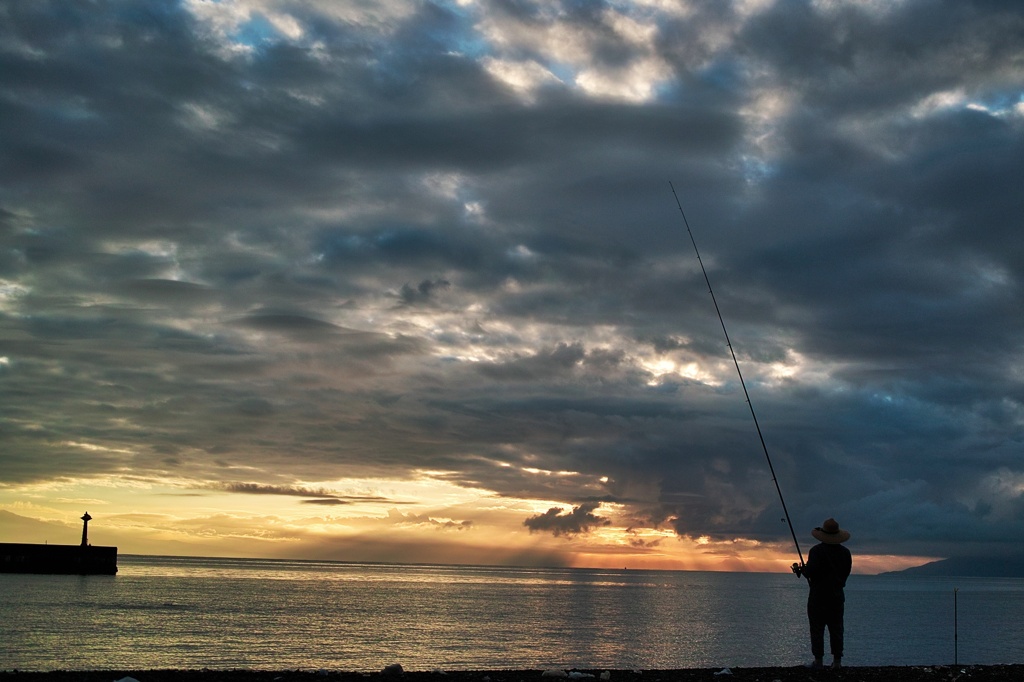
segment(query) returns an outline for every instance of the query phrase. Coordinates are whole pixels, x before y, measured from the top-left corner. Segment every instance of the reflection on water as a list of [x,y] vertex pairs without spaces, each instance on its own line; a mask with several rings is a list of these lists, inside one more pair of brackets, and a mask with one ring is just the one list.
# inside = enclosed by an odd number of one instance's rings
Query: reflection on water
[[[421,566],[125,556],[118,576],[0,576],[0,669],[228,668],[377,670],[394,661],[411,670],[509,668],[656,668],[793,665],[806,659],[805,584],[788,574],[768,574]],[[1016,619],[1024,600],[1023,581],[936,581],[854,576],[847,591],[847,660],[851,665],[951,663],[953,654],[952,589],[959,586],[959,659],[962,664],[1024,661],[1024,631]]]

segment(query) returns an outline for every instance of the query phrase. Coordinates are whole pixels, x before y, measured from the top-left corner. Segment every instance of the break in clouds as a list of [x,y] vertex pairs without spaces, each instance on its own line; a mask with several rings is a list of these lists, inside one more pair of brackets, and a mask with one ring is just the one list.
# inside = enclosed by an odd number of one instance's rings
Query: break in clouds
[[669,527],[681,536],[787,542],[788,530],[708,292],[668,183],[679,193],[715,290],[794,521],[807,529],[832,514],[855,528],[861,551],[946,555],[991,550],[1024,533],[1024,315],[1024,238],[1024,8],[1018,2],[952,1],[517,2],[501,1],[344,3],[290,0],[38,2],[0,2],[0,487],[125,474],[199,491],[288,496],[329,507],[372,496],[308,483],[355,477],[412,477],[423,472],[500,497],[550,501],[550,511],[521,519],[530,531],[569,537],[607,528]]

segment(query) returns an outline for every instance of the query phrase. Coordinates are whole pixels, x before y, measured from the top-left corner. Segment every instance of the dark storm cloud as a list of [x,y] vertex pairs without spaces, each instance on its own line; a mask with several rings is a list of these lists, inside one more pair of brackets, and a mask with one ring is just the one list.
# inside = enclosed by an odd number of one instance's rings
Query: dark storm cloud
[[499,380],[519,380],[526,381],[549,377],[553,374],[562,374],[569,371],[584,359],[585,353],[580,343],[570,344],[561,343],[549,352],[536,354],[513,362],[506,362],[499,365],[481,366],[480,372]]
[[312,498],[303,500],[303,504],[326,505],[330,506],[347,505],[357,502],[364,503],[376,503],[403,504],[385,497],[375,496],[364,496],[342,495],[334,491],[322,488],[314,488],[241,482],[225,482],[208,484],[207,489],[233,493],[252,495],[267,495]]
[[823,106],[844,116],[862,114],[864,109],[888,110],[916,102],[923,97],[949,88],[964,87],[981,91],[993,85],[1014,84],[1018,79],[1020,12],[1011,2],[957,2],[950,0],[936,3],[908,2],[874,11],[850,2],[826,12],[815,12],[809,2],[778,3],[746,26],[740,38],[769,61],[780,78],[796,80],[802,84],[801,92],[816,106]]
[[611,525],[609,520],[603,519],[593,512],[600,506],[595,503],[587,503],[572,508],[568,513],[560,508],[552,508],[542,514],[527,518],[523,523],[531,532],[538,531],[550,532],[556,536],[569,536],[588,532],[596,527]]
[[222,483],[210,487],[227,492],[249,494],[297,496],[304,497],[337,498],[335,494],[324,489],[317,489],[249,483]]
[[298,337],[316,337],[346,331],[333,324],[301,313],[271,311],[267,310],[247,315],[235,321],[237,325],[261,331],[271,331]]
[[428,302],[440,290],[448,289],[452,284],[446,280],[441,279],[437,280],[423,280],[415,288],[407,283],[403,285],[400,291],[400,297],[403,303],[407,305],[414,305],[420,303]]
[[[1024,411],[1021,217],[1024,213],[1024,12],[1013,2],[775,3],[747,15],[727,3],[709,3],[681,16],[599,3],[422,3],[405,15],[379,11],[341,21],[312,3],[266,4],[262,12],[288,11],[300,32],[290,37],[270,21],[262,32],[203,15],[198,4],[35,2],[0,6],[0,386],[4,407],[2,482],[9,485],[131,470],[144,477],[236,481],[235,465],[252,467],[252,493],[276,490],[279,482],[436,471],[446,480],[508,496],[562,500],[576,509],[538,515],[526,524],[535,530],[582,534],[600,524],[598,501],[622,503],[636,524],[673,528],[682,535],[787,542],[775,492],[695,257],[668,188],[674,182],[705,259],[796,526],[809,529],[833,514],[871,551],[949,554],[1023,530],[1020,453]],[[649,96],[631,99],[613,90],[645,77],[655,82]],[[640,40],[609,18],[618,10],[652,31]],[[532,88],[499,76],[521,66],[539,79]],[[308,504],[339,504],[349,498],[313,495]],[[657,369],[669,357],[682,370]]]

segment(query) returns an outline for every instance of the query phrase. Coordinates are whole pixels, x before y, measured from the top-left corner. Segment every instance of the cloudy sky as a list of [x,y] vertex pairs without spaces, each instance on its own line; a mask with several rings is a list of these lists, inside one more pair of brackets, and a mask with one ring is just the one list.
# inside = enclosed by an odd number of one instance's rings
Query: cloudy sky
[[91,541],[138,553],[629,567],[784,570],[797,554],[715,310],[669,183],[676,188],[706,266],[804,554],[813,542],[808,531],[832,515],[851,531],[859,571],[876,571],[954,555],[1013,551],[1024,530],[1024,5],[1014,0],[182,0],[0,1],[0,507],[6,540],[76,543],[81,513],[91,512]]

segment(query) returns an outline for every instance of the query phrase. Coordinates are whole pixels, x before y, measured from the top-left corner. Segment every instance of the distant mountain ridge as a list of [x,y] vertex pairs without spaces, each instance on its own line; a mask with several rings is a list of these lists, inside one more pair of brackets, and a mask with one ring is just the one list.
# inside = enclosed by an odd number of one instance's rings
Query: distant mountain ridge
[[1024,577],[1024,555],[997,557],[953,557],[898,571],[882,573],[889,576],[906,575],[926,577],[986,577],[991,578],[1000,577],[1015,578]]
[[78,544],[81,536],[81,523],[77,522],[77,526],[43,521],[23,516],[4,510],[0,510],[0,542],[70,544]]

